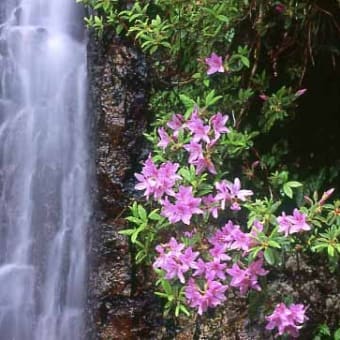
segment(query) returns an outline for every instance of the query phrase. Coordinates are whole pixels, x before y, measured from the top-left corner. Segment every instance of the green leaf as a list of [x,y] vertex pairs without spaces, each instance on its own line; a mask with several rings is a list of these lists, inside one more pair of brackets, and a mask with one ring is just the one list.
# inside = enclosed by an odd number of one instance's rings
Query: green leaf
[[275,255],[272,249],[270,248],[266,248],[264,252],[264,257],[267,263],[271,265],[274,265],[275,263]]
[[251,259],[255,259],[257,255],[262,249],[262,247],[258,246],[253,248],[252,247],[250,255]]
[[132,206],[131,205],[130,209],[132,212],[133,216],[137,217],[139,216],[138,213],[138,207],[137,202],[134,202]]
[[290,198],[294,197],[293,196],[293,192],[289,185],[288,186],[286,182],[283,186],[283,191],[286,195],[287,196]]
[[131,237],[131,241],[132,243],[136,243],[137,239],[138,236],[140,232],[141,232],[146,228],[146,224],[144,223],[143,223],[138,227],[140,228],[135,229],[135,230]]
[[190,316],[190,312],[188,310],[185,306],[181,304],[180,307],[181,311],[188,316]]
[[125,229],[127,230],[122,230],[118,232],[119,234],[124,235],[130,236],[134,233],[136,229]]
[[209,87],[210,85],[210,79],[205,79],[204,78],[203,83],[205,87]]
[[146,222],[147,220],[147,215],[146,211],[142,205],[138,205],[138,211],[139,217],[140,217],[142,221]]
[[160,292],[155,292],[155,295],[165,298],[167,298],[167,294]]
[[328,255],[332,257],[334,256],[335,250],[333,246],[329,245],[328,244],[327,251]]
[[295,181],[290,181],[285,184],[292,188],[295,188],[303,186],[303,184],[299,182]]
[[280,244],[277,242],[273,240],[269,240],[268,243],[271,247],[277,248],[281,248]]
[[164,278],[161,282],[162,287],[167,295],[169,296],[172,295],[172,288],[169,282],[165,279]]
[[324,324],[320,326],[320,334],[325,335],[331,336],[331,333],[329,328],[327,324]]
[[313,252],[314,251],[318,251],[319,249],[323,249],[327,247],[327,244],[321,244],[314,246],[311,248]]
[[194,100],[187,96],[183,94],[180,94],[179,96],[181,101],[184,105],[186,108],[187,109],[193,109],[196,103]]
[[141,250],[136,254],[135,259],[137,264],[142,262],[147,256],[147,254],[146,254],[144,249]]
[[244,66],[246,66],[248,68],[250,67],[250,63],[248,58],[244,56],[240,56],[240,59]]
[[188,168],[184,167],[182,167],[181,169],[180,167],[179,173],[186,181],[190,183],[192,179],[190,170]]
[[157,213],[159,209],[156,209],[154,210],[150,213],[148,217],[149,219],[154,221],[158,221],[162,219],[162,217]]
[[180,304],[177,304],[175,310],[175,316],[178,317],[179,316],[180,308]]
[[133,216],[129,216],[125,218],[127,219],[125,220],[127,220],[131,222],[140,225],[138,224],[142,223],[142,220]]
[[219,100],[223,98],[222,96],[216,96],[215,98],[215,90],[211,90],[213,91],[210,91],[208,95],[206,97],[205,102],[205,106],[208,107],[214,104]]

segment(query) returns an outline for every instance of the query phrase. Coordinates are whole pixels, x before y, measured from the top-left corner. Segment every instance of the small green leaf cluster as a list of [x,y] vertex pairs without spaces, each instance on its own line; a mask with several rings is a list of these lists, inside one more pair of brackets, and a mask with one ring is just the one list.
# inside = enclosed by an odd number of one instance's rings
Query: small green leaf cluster
[[131,228],[126,229],[120,232],[123,235],[129,236],[132,244],[135,245],[138,250],[135,255],[135,259],[136,263],[146,262],[146,263],[150,262],[150,256],[153,252],[154,245],[156,236],[161,230],[169,225],[165,220],[166,219],[159,214],[159,209],[155,209],[148,213],[144,207],[136,202],[134,202],[130,208],[131,215],[126,218],[131,224]]
[[321,324],[318,328],[314,335],[313,340],[340,340],[340,325],[333,333],[327,324]]

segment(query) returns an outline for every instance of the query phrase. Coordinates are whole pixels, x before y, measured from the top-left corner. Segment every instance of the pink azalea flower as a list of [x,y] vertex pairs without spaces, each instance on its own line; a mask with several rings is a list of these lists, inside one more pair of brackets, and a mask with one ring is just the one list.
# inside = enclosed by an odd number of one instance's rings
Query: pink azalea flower
[[165,263],[164,267],[162,268],[166,273],[165,278],[169,280],[176,278],[178,278],[181,283],[185,283],[185,279],[184,274],[189,270],[188,266],[184,265],[184,264],[179,262],[177,258],[172,257],[168,257],[167,261]]
[[192,238],[194,237],[197,231],[195,227],[194,229],[190,231],[186,231],[184,232],[184,236],[191,239]]
[[266,95],[264,94],[260,94],[262,95],[258,95],[260,96],[258,97],[264,101],[266,101],[270,98]]
[[192,194],[192,187],[180,186],[178,191],[175,195],[176,200],[175,205],[169,202],[168,198],[166,198],[160,202],[163,204],[162,215],[168,218],[170,223],[176,223],[180,221],[188,225],[190,224],[190,221],[193,214],[202,214],[203,212],[199,207],[201,202],[201,198],[194,198]]
[[210,194],[208,195],[203,197],[202,200],[203,203],[209,214],[210,212],[215,219],[218,217],[218,202],[212,194]]
[[226,184],[230,192],[230,194],[233,198],[238,199],[242,201],[246,201],[248,196],[252,196],[253,194],[254,193],[250,190],[246,190],[242,189],[241,191],[241,184],[239,178],[235,178],[233,183]]
[[207,74],[209,75],[213,74],[217,72],[224,72],[224,68],[222,58],[223,57],[219,56],[213,52],[209,58],[208,56],[205,60],[205,62],[209,68],[208,69]]
[[276,5],[275,8],[276,11],[281,14],[285,11],[285,5],[280,3]]
[[215,258],[215,259],[205,264],[206,270],[206,277],[208,280],[212,280],[216,279],[225,280],[226,278],[225,272],[226,266],[226,264],[225,263],[221,263],[220,260]]
[[144,163],[144,166],[142,170],[142,175],[146,177],[158,176],[158,171],[157,167],[153,161],[150,153],[147,159]]
[[195,272],[194,271],[193,276],[203,276],[205,274],[206,268],[206,263],[200,258],[196,261],[195,268],[194,266]]
[[280,232],[284,232],[286,236],[303,231],[307,231],[311,230],[311,227],[306,221],[307,216],[303,213],[301,213],[298,209],[294,209],[293,214],[294,215],[289,215],[287,216],[283,211],[281,216],[277,218],[277,221],[279,225],[279,227],[278,231]]
[[190,224],[190,219],[191,221],[192,214],[190,210],[187,206],[182,206],[178,204],[173,204],[169,201],[167,197],[165,199],[161,201],[161,203],[163,207],[161,212],[163,216],[167,217],[170,223],[176,223],[180,221],[188,225]]
[[228,269],[227,268],[227,272],[232,278],[230,284],[232,287],[236,287],[240,289],[241,294],[243,295],[248,291],[250,286],[251,286],[251,276],[247,270],[243,270],[237,265],[239,264],[233,264],[232,268]]
[[190,130],[193,135],[193,141],[198,143],[202,140],[209,144],[210,141],[209,135],[210,127],[210,126],[204,124],[203,120],[199,118],[198,111],[197,107],[193,112],[190,118],[185,125]]
[[196,268],[196,261],[195,261],[199,254],[199,252],[194,252],[191,247],[187,247],[189,248],[185,249],[184,253],[179,256],[179,258],[182,262],[182,264],[187,266],[189,268]]
[[233,234],[235,230],[239,228],[239,226],[238,225],[234,225],[232,221],[229,220],[228,223],[219,230],[217,230],[213,236],[209,239],[209,243],[216,247],[217,245],[221,245],[230,248],[234,240]]
[[164,150],[165,150],[168,145],[171,141],[171,139],[167,133],[164,128],[159,128],[158,130],[158,134],[160,138],[160,140],[158,144],[156,145],[158,146]]
[[184,117],[180,114],[174,114],[171,119],[167,124],[168,127],[170,128],[174,131],[173,136],[177,138],[178,135],[181,128],[183,128],[184,121]]
[[239,250],[248,251],[251,245],[251,239],[249,235],[250,234],[244,233],[238,228],[235,228],[232,232],[233,243],[231,244],[230,249],[237,249]]
[[239,202],[233,202],[231,206],[230,205],[230,209],[234,211],[238,211],[241,210],[241,206],[237,203]]
[[229,118],[228,115],[223,116],[219,111],[218,113],[213,116],[212,115],[211,121],[210,119],[215,135],[215,140],[219,139],[220,135],[223,133],[229,133],[230,131],[226,126],[226,124]]
[[191,269],[195,267],[195,260],[199,254],[198,252],[193,252],[191,247],[185,248],[185,245],[177,242],[176,238],[172,238],[167,244],[157,246],[156,250],[159,254],[154,263],[153,264],[153,268],[157,269],[161,269],[165,271],[165,278],[170,280],[175,278],[179,279],[181,283],[185,283],[185,279],[184,274]]
[[263,259],[258,260],[253,262],[249,267],[245,269],[241,269],[237,264],[233,264],[232,268],[227,269],[227,273],[232,276],[232,281],[231,279],[230,285],[233,287],[239,288],[242,295],[246,294],[249,289],[253,289],[261,292],[261,288],[258,282],[258,276],[264,276],[269,272],[262,268],[263,263]]
[[284,335],[284,334],[292,336],[293,338],[297,338],[299,335],[299,331],[302,327],[302,324],[308,319],[305,314],[307,308],[302,304],[292,304],[288,307],[283,303],[279,303],[275,308],[272,314],[266,317],[267,322],[269,323],[265,326],[267,330],[272,330],[277,327],[278,331],[278,335]]
[[165,246],[169,248],[169,250],[173,253],[171,254],[176,254],[178,256],[180,255],[182,251],[185,247],[186,246],[182,243],[178,243],[176,239],[173,237],[172,236],[168,244],[165,244]]
[[191,140],[189,144],[186,144],[183,146],[185,150],[187,150],[189,153],[189,159],[188,161],[191,165],[195,161],[203,158],[203,154],[202,145],[198,143]]
[[155,180],[154,197],[157,200],[159,200],[166,194],[170,196],[174,196],[173,188],[177,181],[182,178],[176,173],[180,165],[176,163],[167,162],[160,165],[157,176]]
[[287,237],[290,232],[290,228],[291,224],[290,221],[286,215],[285,212],[282,212],[281,216],[278,217],[277,220],[279,227],[278,231],[280,232],[284,232]]
[[308,90],[306,89],[301,89],[299,90],[295,93],[296,98],[297,97],[301,96]]
[[219,261],[228,261],[232,258],[226,254],[227,246],[226,244],[216,243],[215,242],[214,247],[209,250],[209,254],[215,259]]
[[[242,250],[246,252],[248,251],[253,241],[250,233],[244,233],[241,229],[239,225],[234,225],[232,221],[228,221],[228,223],[221,229],[216,231],[214,235],[209,239],[209,243],[213,245],[216,248],[218,247],[225,252],[226,249],[231,250]],[[216,249],[214,255],[210,250],[211,255],[214,257],[219,257]]]
[[222,180],[221,182],[217,182],[216,181],[215,186],[217,190],[217,194],[215,197],[215,199],[221,201],[221,209],[224,210],[225,208],[226,201],[230,201],[231,199],[231,197],[227,183],[228,184],[226,180]]
[[335,189],[333,188],[330,189],[324,192],[319,202],[320,205],[323,205],[328,198],[332,195]]
[[228,287],[224,285],[217,281],[209,280],[206,281],[202,290],[197,286],[196,282],[192,279],[190,279],[185,289],[185,296],[188,301],[190,306],[198,309],[198,314],[201,315],[210,307],[215,307],[221,304],[226,300],[225,293]]
[[217,174],[216,169],[214,165],[211,160],[206,157],[202,158],[200,158],[192,162],[192,163],[196,168],[196,174],[198,174],[198,175],[202,173],[207,169],[211,174]]
[[221,200],[221,206],[222,210],[225,209],[226,202],[231,203],[231,210],[240,210],[240,205],[239,207],[238,201],[246,201],[247,197],[248,197],[254,194],[251,190],[245,190],[241,188],[240,180],[237,178],[235,178],[234,183],[228,182],[224,180],[220,182],[214,183],[217,190],[216,200]]
[[262,253],[258,253],[260,254],[257,256],[261,257],[256,261],[252,262],[248,268],[248,269],[252,275],[260,276],[264,276],[268,274],[270,272],[263,268],[263,258]]
[[306,223],[306,218],[307,216],[303,213],[301,213],[298,209],[294,209],[293,214],[293,216],[289,217],[290,221],[292,224],[291,228],[290,233],[293,233],[303,231],[307,231],[311,230],[311,229],[310,225]]
[[148,199],[150,195],[154,194],[158,185],[158,170],[156,166],[153,162],[150,154],[148,158],[145,162],[141,174],[135,173],[135,176],[139,183],[135,185],[135,189],[140,190],[145,190],[144,194]]

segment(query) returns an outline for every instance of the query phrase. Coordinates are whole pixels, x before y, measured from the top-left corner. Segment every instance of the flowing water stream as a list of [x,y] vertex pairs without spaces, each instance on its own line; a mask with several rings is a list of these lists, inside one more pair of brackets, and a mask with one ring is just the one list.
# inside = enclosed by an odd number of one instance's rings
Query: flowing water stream
[[0,340],[82,340],[85,320],[86,283],[86,231],[90,214],[89,193],[88,154],[86,100],[86,43],[82,26],[82,14],[74,0],[0,0]]

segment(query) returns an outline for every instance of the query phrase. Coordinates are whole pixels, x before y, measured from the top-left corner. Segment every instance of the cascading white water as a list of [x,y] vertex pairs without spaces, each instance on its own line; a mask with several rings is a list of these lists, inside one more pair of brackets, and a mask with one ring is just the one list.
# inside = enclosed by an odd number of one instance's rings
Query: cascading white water
[[0,340],[78,340],[83,338],[86,291],[86,230],[90,216],[87,127],[86,104],[86,42],[84,38],[80,10],[73,0],[0,0]]

